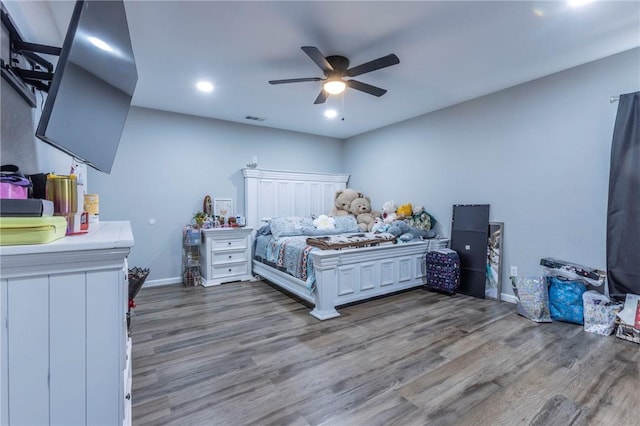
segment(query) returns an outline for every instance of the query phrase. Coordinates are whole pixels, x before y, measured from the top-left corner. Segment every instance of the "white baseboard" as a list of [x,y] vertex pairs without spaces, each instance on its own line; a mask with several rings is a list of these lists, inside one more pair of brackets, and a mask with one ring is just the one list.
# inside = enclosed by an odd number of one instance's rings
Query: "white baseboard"
[[160,279],[154,280],[146,280],[143,285],[143,287],[151,287],[169,285],[182,283],[183,280],[182,277],[173,277],[171,278]]
[[506,301],[512,303],[517,303],[517,299],[515,295],[509,294],[501,293],[501,299],[502,301]]
[[[182,277],[173,277],[171,278],[160,279],[154,280],[148,280],[144,283],[143,287],[151,287],[168,285],[179,284],[183,283]],[[515,295],[503,293],[501,293],[501,300],[512,303],[517,303],[517,299]]]

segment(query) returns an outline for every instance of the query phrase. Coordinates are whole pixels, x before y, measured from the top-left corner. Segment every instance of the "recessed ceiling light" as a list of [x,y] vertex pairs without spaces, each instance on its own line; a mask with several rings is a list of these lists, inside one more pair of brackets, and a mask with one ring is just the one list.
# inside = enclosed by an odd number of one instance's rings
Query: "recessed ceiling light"
[[92,36],[88,36],[87,38],[92,44],[101,49],[108,52],[112,52],[114,50],[113,49],[109,44],[102,40],[96,37]]
[[213,84],[207,81],[199,81],[196,85],[197,89],[203,92],[210,92],[212,91],[214,87]]
[[335,118],[337,115],[337,111],[332,109],[328,109],[330,110],[326,110],[324,114],[326,118]]

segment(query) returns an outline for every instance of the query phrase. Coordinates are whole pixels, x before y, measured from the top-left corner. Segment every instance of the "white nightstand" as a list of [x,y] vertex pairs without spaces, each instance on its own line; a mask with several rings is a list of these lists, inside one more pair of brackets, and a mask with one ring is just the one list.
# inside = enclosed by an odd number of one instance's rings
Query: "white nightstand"
[[202,285],[206,287],[234,281],[248,281],[253,280],[251,273],[251,251],[250,236],[253,228],[247,227],[240,228],[222,228],[202,229],[203,243],[200,247],[202,260],[201,265]]

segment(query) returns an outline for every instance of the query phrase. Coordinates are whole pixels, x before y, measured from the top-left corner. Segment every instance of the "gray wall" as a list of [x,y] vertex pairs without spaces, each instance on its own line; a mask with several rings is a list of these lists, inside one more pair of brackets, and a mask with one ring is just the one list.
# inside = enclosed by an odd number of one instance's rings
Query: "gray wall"
[[345,164],[352,177],[349,186],[361,189],[371,196],[374,206],[379,209],[384,201],[421,204],[441,222],[446,234],[450,235],[452,208],[453,204],[472,204],[487,203],[491,205],[490,220],[504,222],[503,292],[512,294],[508,281],[509,265],[518,266],[520,275],[541,274],[540,257],[553,257],[602,269],[606,269],[606,215],[610,148],[617,105],[609,102],[610,96],[640,90],[640,48],[632,50],[432,113],[349,139],[346,144]]
[[[151,268],[150,282],[175,282],[181,275],[180,229],[200,207],[204,196],[233,198],[240,213],[244,209],[241,170],[256,155],[261,168],[351,173],[350,185],[371,195],[375,209],[387,200],[424,205],[442,224],[445,234],[449,235],[453,203],[490,203],[492,221],[505,221],[504,282],[511,264],[519,267],[520,274],[540,274],[539,258],[551,256],[604,269],[606,212],[610,145],[617,104],[609,104],[609,96],[640,90],[640,48],[623,53],[401,123],[344,141],[132,107],[111,175],[89,170],[87,191],[100,194],[101,220],[131,220],[136,241],[129,264]],[[72,159],[34,138],[33,120],[40,114],[22,106],[2,82],[2,161],[23,164],[26,172],[51,171],[64,174],[69,172]],[[37,33],[39,28],[30,28],[20,8],[10,7],[10,12],[29,41],[57,44]],[[502,290],[511,294],[507,284]]]
[[133,107],[130,111],[112,170],[109,175],[88,168],[88,192],[99,194],[100,220],[131,220],[136,244],[129,258],[130,266],[150,267],[149,284],[178,283],[181,276],[181,236],[183,226],[189,223],[194,212],[202,209],[204,196],[232,198],[237,213],[244,214],[244,183],[241,171],[257,155],[260,168],[325,172],[343,172],[343,141],[335,139],[153,110]]

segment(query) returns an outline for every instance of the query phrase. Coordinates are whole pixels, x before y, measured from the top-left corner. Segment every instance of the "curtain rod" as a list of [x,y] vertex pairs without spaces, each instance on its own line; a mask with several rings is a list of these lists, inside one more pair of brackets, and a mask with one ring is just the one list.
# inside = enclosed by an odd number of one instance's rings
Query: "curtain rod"
[[619,100],[619,96],[611,96],[610,99],[610,103],[613,103],[618,101]]

